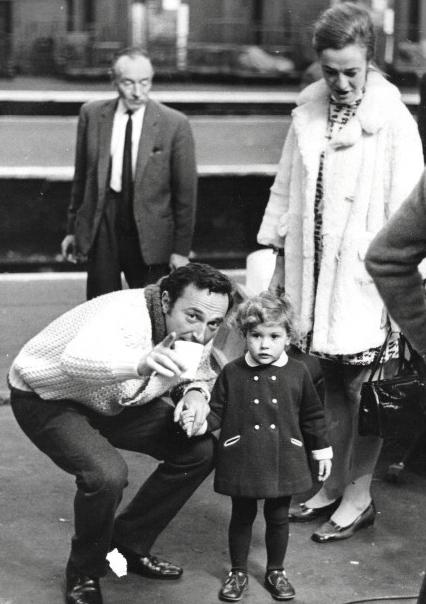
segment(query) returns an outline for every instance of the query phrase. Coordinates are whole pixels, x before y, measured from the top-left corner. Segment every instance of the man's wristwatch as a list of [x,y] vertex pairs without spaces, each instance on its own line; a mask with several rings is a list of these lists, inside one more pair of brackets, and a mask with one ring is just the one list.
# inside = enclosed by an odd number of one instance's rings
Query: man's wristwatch
[[193,387],[189,387],[185,389],[184,394],[185,396],[188,392],[192,391],[196,391],[201,393],[204,397],[207,403],[209,401],[209,397],[208,397],[206,392],[203,388],[195,386]]

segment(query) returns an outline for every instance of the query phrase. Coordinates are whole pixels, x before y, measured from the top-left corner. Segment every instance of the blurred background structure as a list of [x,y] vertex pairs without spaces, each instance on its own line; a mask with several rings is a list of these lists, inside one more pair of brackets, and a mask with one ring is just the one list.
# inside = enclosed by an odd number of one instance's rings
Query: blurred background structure
[[[152,55],[158,75],[187,77],[212,76],[260,77],[297,79],[314,58],[310,46],[310,26],[322,10],[333,4],[333,0],[234,0],[227,2],[219,0],[0,0],[0,69],[2,74],[60,75],[71,78],[106,78],[111,55],[124,46],[142,43]],[[374,13],[380,35],[378,59],[380,66],[397,74],[415,73],[424,69],[426,50],[426,3],[421,0],[365,0]]]
[[[0,272],[30,270],[84,270],[60,261],[59,244],[65,232],[66,212],[72,179],[77,115],[83,101],[112,96],[108,72],[112,57],[119,50],[134,43],[144,46],[152,57],[156,73],[153,97],[189,115],[196,139],[199,179],[198,213],[194,241],[194,257],[220,267],[243,268],[248,254],[257,248],[256,235],[276,169],[298,90],[317,75],[311,43],[312,24],[323,10],[338,0],[0,0],[0,123],[3,143],[0,147]],[[377,63],[400,88],[411,111],[418,116],[426,150],[426,101],[419,103],[419,83],[426,94],[426,0],[358,0],[372,9],[378,32]]]

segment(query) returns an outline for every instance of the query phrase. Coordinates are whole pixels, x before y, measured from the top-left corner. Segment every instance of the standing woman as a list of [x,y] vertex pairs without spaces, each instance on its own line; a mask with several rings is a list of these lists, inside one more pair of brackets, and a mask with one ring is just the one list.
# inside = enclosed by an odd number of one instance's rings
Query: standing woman
[[[334,463],[331,475],[318,492],[292,514],[291,519],[300,522],[333,515],[312,536],[313,540],[323,543],[351,537],[357,530],[374,522],[375,510],[370,491],[373,472],[380,452],[381,439],[358,436],[357,421],[361,385],[367,378],[373,360],[386,335],[387,321],[383,303],[364,266],[364,256],[370,242],[416,184],[423,170],[422,147],[416,123],[403,103],[397,88],[388,82],[373,65],[375,34],[370,14],[364,7],[351,3],[343,3],[326,10],[315,24],[313,42],[324,78],[302,91],[298,101],[258,236],[258,243],[276,248],[277,258],[270,289],[284,288],[294,307],[299,320],[300,348],[320,358],[325,382],[325,406],[329,424],[329,434],[334,453]],[[396,344],[391,341],[386,352],[387,359],[397,355]]]

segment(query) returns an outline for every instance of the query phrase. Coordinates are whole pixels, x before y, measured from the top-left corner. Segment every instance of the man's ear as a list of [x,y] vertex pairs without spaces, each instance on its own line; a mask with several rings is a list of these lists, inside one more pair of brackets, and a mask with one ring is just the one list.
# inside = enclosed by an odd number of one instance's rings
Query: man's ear
[[165,314],[167,314],[170,308],[170,300],[168,292],[166,290],[162,292],[161,300],[162,312]]

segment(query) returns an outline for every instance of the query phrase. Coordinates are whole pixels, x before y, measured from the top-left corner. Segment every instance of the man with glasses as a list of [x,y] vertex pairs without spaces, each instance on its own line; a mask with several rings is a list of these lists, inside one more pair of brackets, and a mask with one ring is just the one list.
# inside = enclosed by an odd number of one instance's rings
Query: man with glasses
[[68,214],[67,234],[61,245],[63,257],[72,262],[87,260],[88,275],[87,284],[87,299],[120,289],[122,272],[130,288],[143,287],[172,270],[187,263],[192,240],[195,219],[197,178],[193,137],[188,120],[184,115],[149,98],[154,73],[150,59],[141,48],[131,48],[123,51],[113,61],[111,72],[113,84],[118,93],[118,99],[89,102],[82,106],[78,123],[74,180]]

